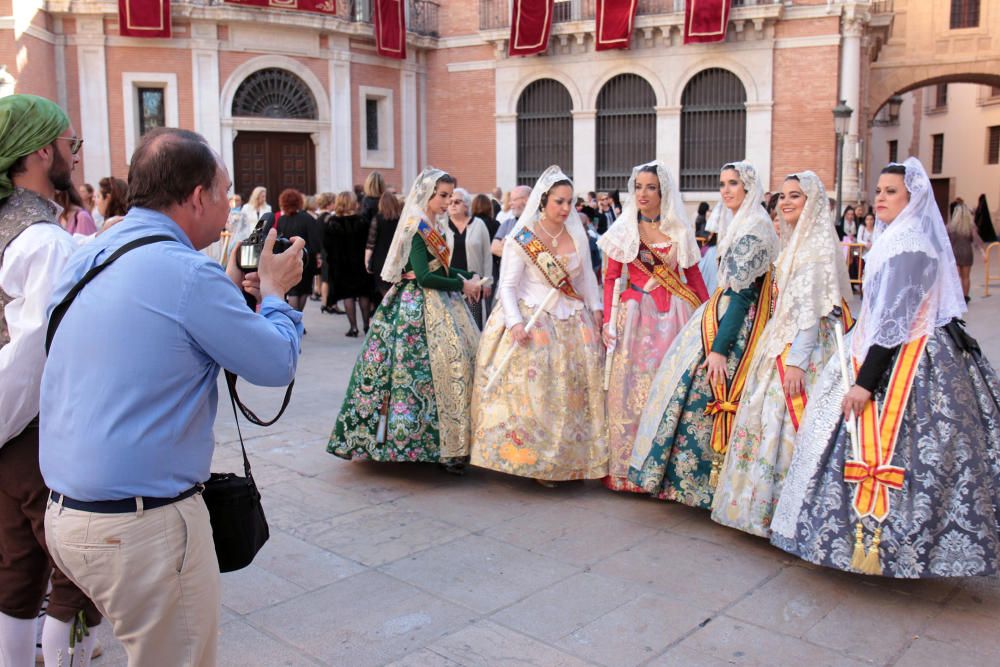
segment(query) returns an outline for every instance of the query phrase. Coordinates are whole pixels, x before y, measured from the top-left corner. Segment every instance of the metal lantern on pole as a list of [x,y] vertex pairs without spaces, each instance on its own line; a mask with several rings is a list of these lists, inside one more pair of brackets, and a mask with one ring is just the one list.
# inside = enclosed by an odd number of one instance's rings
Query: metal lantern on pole
[[833,110],[835,129],[837,141],[837,157],[836,178],[837,182],[836,203],[836,214],[839,218],[842,214],[843,153],[845,139],[849,131],[850,119],[853,113],[853,109],[847,105],[845,100],[840,100],[838,104]]

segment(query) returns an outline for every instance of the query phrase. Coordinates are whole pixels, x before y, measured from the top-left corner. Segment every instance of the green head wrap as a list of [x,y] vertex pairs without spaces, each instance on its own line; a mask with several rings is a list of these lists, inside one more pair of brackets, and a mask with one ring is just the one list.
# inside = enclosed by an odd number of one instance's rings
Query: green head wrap
[[24,94],[16,94],[0,98],[0,199],[4,199],[12,193],[13,185],[7,173],[10,168],[19,158],[32,153],[50,144],[68,128],[70,123],[68,116],[57,104],[45,98]]

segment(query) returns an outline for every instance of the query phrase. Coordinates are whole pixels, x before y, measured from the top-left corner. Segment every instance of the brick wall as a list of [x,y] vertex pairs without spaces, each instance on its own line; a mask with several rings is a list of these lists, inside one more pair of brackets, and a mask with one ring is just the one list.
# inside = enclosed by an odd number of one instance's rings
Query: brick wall
[[775,70],[772,130],[772,160],[771,183],[774,188],[790,173],[807,169],[815,171],[827,188],[834,188],[835,150],[836,146],[832,110],[837,102],[839,59],[838,47],[833,46],[775,50]]
[[494,57],[490,47],[471,47],[429,52],[428,57],[428,88],[427,99],[428,163],[453,173],[458,179],[461,186],[474,193],[489,191],[496,185],[495,144],[495,74],[493,69],[453,72],[448,71],[448,63],[490,60]]

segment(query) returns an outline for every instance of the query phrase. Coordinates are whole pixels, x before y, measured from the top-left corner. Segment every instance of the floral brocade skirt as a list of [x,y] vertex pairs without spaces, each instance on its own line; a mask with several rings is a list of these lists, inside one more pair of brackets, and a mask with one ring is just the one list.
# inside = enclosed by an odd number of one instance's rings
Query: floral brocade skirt
[[[497,365],[514,343],[505,333],[506,329],[502,306],[498,300],[484,330],[477,359],[473,397],[473,441],[471,459],[473,465],[519,476],[554,481],[603,478],[608,473],[608,456],[603,385],[604,352],[598,328],[590,311],[582,308],[564,321],[544,313],[531,333],[529,345],[517,347],[505,371],[487,394],[485,388]],[[525,321],[531,317],[532,310],[521,303],[521,311]]]
[[[878,552],[884,576],[898,578],[993,576],[1000,572],[1000,390],[996,373],[983,356],[961,350],[943,328],[938,328],[929,338],[918,364],[890,464],[906,470],[901,490],[889,490],[889,513],[880,525],[870,515],[861,521],[863,546],[871,551],[875,528],[881,528]],[[852,506],[856,486],[844,480],[844,466],[852,445],[840,411],[844,390],[837,358],[826,364],[813,399],[808,404],[794,454],[771,525],[771,543],[808,562],[851,572],[858,520]],[[887,384],[884,378],[873,396],[882,406]]]
[[609,460],[609,473],[603,484],[611,490],[619,491],[644,492],[644,490],[628,481],[628,469],[639,421],[648,398],[654,377],[666,351],[692,314],[693,308],[685,300],[675,297],[671,299],[669,311],[659,312],[653,299],[649,294],[642,294],[641,300],[622,301],[615,327],[617,343],[614,353],[609,388],[606,399],[608,428]]
[[[702,341],[702,320],[707,308],[703,303],[687,323],[666,354],[654,379],[649,399],[641,417],[629,469],[629,481],[658,498],[676,501],[697,508],[710,509],[714,490],[710,482],[713,463],[718,457],[711,446],[711,436],[715,417],[706,413],[706,409],[714,399],[707,377],[707,368],[700,368],[706,357]],[[732,378],[746,348],[756,306],[752,306],[740,328],[734,345],[727,358],[727,377]],[[729,299],[724,299],[719,308],[719,318],[723,316]]]
[[[327,448],[328,452],[347,459],[355,458],[379,461],[452,462],[466,460],[471,440],[471,421],[470,408],[473,367],[478,340],[478,330],[461,295],[420,288],[414,281],[403,281],[389,290],[372,319],[370,330],[354,368],[343,403]],[[378,442],[379,421],[385,414],[385,442]]]
[[[787,472],[793,456],[797,432],[790,416],[775,358],[757,357],[751,369],[735,419],[725,460],[713,500],[712,519],[719,523],[761,537],[769,537],[771,520]],[[814,399],[813,392],[819,377],[827,363],[837,353],[834,327],[829,318],[824,317],[819,324],[819,337],[805,369],[806,404]]]

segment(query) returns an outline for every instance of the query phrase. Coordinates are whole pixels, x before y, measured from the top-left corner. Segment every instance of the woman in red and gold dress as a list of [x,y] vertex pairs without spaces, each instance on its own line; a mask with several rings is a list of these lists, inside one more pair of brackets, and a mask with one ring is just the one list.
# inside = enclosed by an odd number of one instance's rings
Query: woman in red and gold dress
[[604,480],[605,486],[616,491],[644,492],[627,479],[629,463],[639,421],[655,374],[666,351],[696,308],[709,297],[698,266],[701,255],[696,241],[694,226],[686,215],[676,186],[665,166],[656,161],[634,167],[628,187],[632,197],[617,220],[597,243],[608,258],[604,280],[604,320],[603,335],[609,358],[606,378],[610,457],[609,474]]

